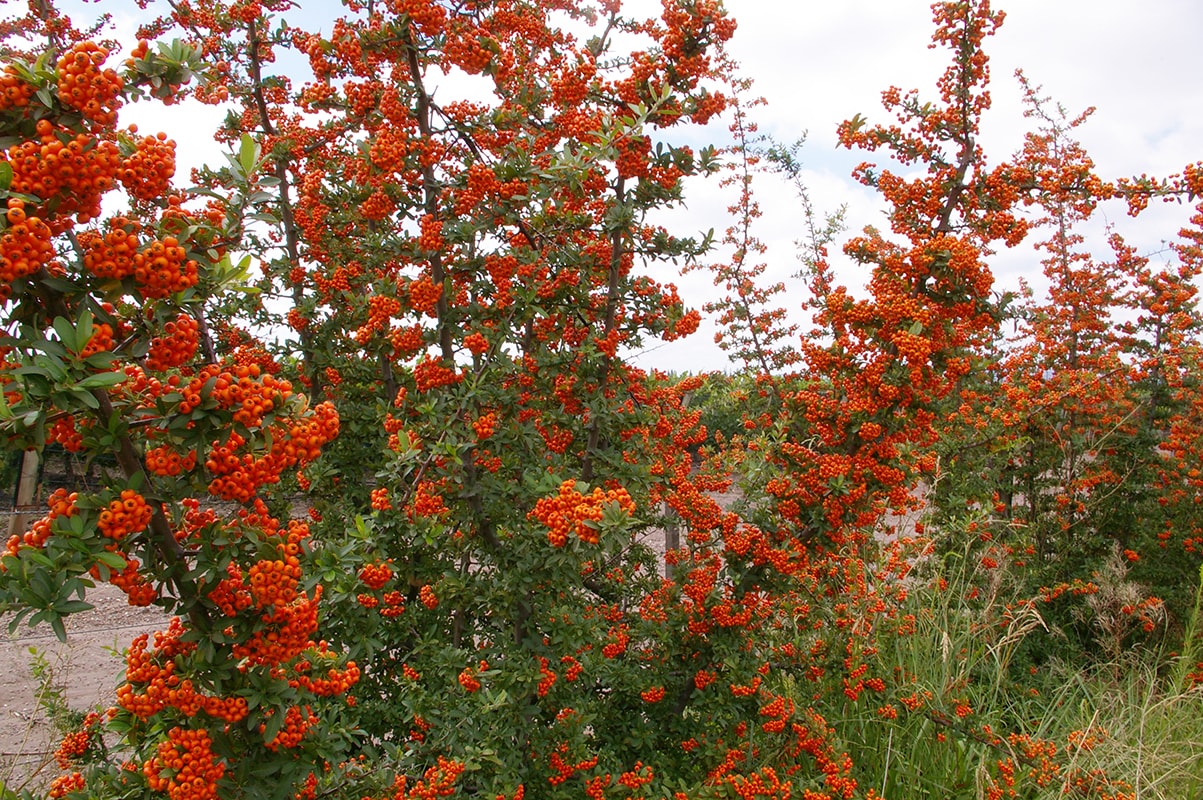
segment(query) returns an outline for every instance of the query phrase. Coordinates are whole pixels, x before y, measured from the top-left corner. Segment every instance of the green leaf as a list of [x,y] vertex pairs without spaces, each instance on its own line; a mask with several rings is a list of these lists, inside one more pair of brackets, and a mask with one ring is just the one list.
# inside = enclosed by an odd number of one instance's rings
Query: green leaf
[[278,710],[265,720],[265,729],[263,734],[264,742],[271,742],[282,729],[286,721],[286,715],[280,710]]
[[110,369],[117,357],[112,351],[105,350],[96,353],[83,360],[83,364],[90,369],[99,371]]
[[107,388],[118,384],[126,379],[126,375],[122,372],[105,372],[88,375],[76,384],[77,388],[90,390],[95,389]]
[[13,617],[9,622],[8,631],[10,635],[14,634],[25,617],[29,615],[33,610],[27,606],[16,611]]
[[89,408],[94,410],[98,410],[100,406],[99,400],[93,395],[91,391],[85,388],[80,388],[71,397],[72,401],[78,401]]
[[50,617],[49,622],[56,636],[60,642],[66,642],[66,630],[61,616],[54,615]]
[[52,323],[53,328],[58,335],[60,342],[71,351],[77,352],[83,348],[76,340],[76,330],[69,320],[63,317],[56,317]]
[[40,350],[42,355],[49,358],[38,358],[34,362],[44,366],[52,365],[58,368],[58,373],[59,377],[64,377],[66,373],[61,371],[63,368],[62,361],[68,357],[68,352],[64,345],[56,341],[46,339],[42,339],[36,342],[36,347]]
[[56,277],[52,276],[41,279],[43,285],[58,292],[69,294],[79,291],[79,286],[75,282],[63,277]]
[[76,326],[76,341],[78,345],[75,349],[77,353],[84,348],[90,340],[94,332],[93,315],[89,310],[85,309],[79,315]]
[[0,191],[6,191],[11,187],[13,176],[13,170],[11,166],[8,162],[0,162]]
[[32,365],[27,365],[7,371],[10,375],[36,377],[50,377],[48,370],[40,366]]
[[95,554],[95,561],[116,570],[123,570],[126,566],[126,562],[125,558],[116,553],[106,551]]
[[253,137],[248,134],[243,134],[240,141],[239,162],[244,174],[249,177],[254,169],[258,154],[258,147]]
[[[54,563],[50,557],[45,554],[42,550],[35,548],[27,548],[22,550],[22,555],[41,566],[47,568],[54,568]],[[42,593],[45,598],[49,598],[49,585],[44,583],[44,580],[37,580],[37,578],[45,578],[40,572],[33,582],[37,585],[37,589]]]

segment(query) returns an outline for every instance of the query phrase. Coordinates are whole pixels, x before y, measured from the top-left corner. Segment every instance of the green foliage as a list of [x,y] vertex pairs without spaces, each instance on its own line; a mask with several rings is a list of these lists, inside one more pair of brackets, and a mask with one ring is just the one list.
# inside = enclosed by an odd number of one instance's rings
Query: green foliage
[[[1039,643],[1062,636],[1044,622],[1047,605],[1035,598],[1025,600],[1007,578],[953,554],[941,560],[921,556],[910,578],[910,591],[893,619],[878,630],[874,669],[893,670],[896,677],[887,694],[845,703],[828,717],[859,769],[857,778],[886,797],[979,798],[1001,787],[1005,796],[1045,800],[1084,790],[1168,799],[1195,795],[1203,784],[1203,692],[1184,678],[1187,668],[1197,668],[1190,653],[1167,661],[1158,650],[1131,650],[1110,661],[1047,660],[1039,668],[1027,666],[1024,652],[1065,652],[1064,642]],[[964,530],[944,532],[952,539],[964,538]]]
[[[1104,798],[1135,784],[1197,792],[1195,735],[1178,748],[1167,733],[1197,709],[1199,594],[1151,597],[1194,571],[1203,542],[1198,513],[1203,427],[1194,290],[1203,233],[1183,231],[1177,269],[1152,269],[1113,236],[1114,264],[1094,264],[1070,233],[1104,196],[1203,195],[1203,169],[1168,180],[1103,184],[1059,120],[1031,101],[1041,127],[1011,161],[990,166],[978,140],[989,98],[984,42],[1004,19],[985,2],[935,4],[933,44],[950,55],[934,100],[887,89],[888,125],[859,116],[839,127],[841,145],[884,156],[853,175],[882,196],[891,226],[851,237],[841,251],[864,275],[860,297],[835,282],[840,213],[816,223],[796,147],[762,146],[723,45],[736,29],[719,3],[672,0],[654,20],[631,19],[617,6],[534,1],[463,4],[411,0],[347,8],[329,30],[302,31],[292,8],[259,3],[172,5],[144,28],[149,40],[174,31],[190,42],[140,42],[119,72],[46,3],[8,32],[38,40],[41,52],[9,65],[3,97],[0,432],[8,446],[115,460],[103,486],[64,487],[47,497],[48,514],[5,544],[0,602],[12,625],[46,623],[61,637],[98,580],[175,614],[167,630],[132,641],[113,713],[67,736],[54,796],[236,798],[685,798],[1028,797],[1072,791]],[[745,363],[739,375],[671,376],[634,369],[621,353],[693,333],[700,319],[657,274],[712,258],[716,236],[678,237],[652,221],[685,198],[686,179],[710,176],[737,193],[715,273],[723,346]],[[801,337],[777,302],[787,284],[764,285],[751,176],[762,159],[797,188],[806,228],[801,250],[813,328]],[[200,187],[174,189],[174,143],[116,127],[121,104],[191,96],[231,108],[218,137],[230,149],[222,166],[197,171]],[[1017,342],[998,338],[1010,301],[991,295],[990,255],[1043,226],[1053,296],[1021,304]],[[729,107],[735,143],[726,153],[674,144],[687,122],[702,125]],[[1168,685],[1148,646],[1142,671],[1127,653],[1164,631],[1185,643]],[[919,524],[884,543],[888,517],[928,504]],[[1117,295],[1137,321],[1108,326]],[[129,204],[108,219],[101,198],[113,190]],[[1123,707],[1103,732],[1101,702]],[[682,536],[657,552],[669,524]]]
[[747,375],[712,372],[704,375],[704,382],[696,389],[691,392],[687,402],[687,408],[701,412],[700,424],[705,426],[709,436],[708,447],[719,447],[744,433],[743,420],[749,393],[755,391],[754,383]]

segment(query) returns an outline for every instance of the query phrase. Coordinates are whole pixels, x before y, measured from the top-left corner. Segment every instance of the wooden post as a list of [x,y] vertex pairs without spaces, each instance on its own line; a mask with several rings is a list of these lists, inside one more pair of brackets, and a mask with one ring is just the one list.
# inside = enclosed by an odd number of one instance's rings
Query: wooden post
[[[680,544],[679,526],[677,525],[676,516],[666,501],[663,505],[665,517],[665,549],[666,553],[679,548]],[[666,577],[671,578],[675,577],[675,567],[666,564]]]
[[26,528],[26,522],[35,505],[39,464],[38,453],[34,450],[24,450],[22,455],[14,506],[14,512],[10,518],[8,536],[19,535],[23,534]]

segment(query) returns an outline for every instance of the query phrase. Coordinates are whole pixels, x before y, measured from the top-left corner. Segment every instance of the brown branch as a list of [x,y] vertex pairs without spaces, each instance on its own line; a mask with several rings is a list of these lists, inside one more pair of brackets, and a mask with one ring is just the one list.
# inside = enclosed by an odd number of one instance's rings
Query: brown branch
[[[603,339],[608,341],[616,326],[619,283],[622,261],[624,257],[625,230],[617,225],[611,234],[610,260],[608,269],[607,296],[603,329]],[[592,415],[581,470],[581,479],[587,483],[592,480],[594,469],[594,457],[600,443],[601,421],[597,415]],[[606,353],[603,357],[597,391],[603,394],[613,367],[614,357]],[[615,185],[615,204],[620,207],[625,199],[625,179],[619,175]]]
[[[150,523],[151,545],[167,571],[166,580],[172,584],[180,598],[191,601],[200,597],[201,593],[194,581],[187,576],[187,564],[184,548],[177,540],[161,503],[151,501],[152,515]],[[145,461],[127,432],[117,435],[116,460],[126,480],[131,482],[140,481],[143,486],[150,486],[150,479],[143,466]],[[54,318],[61,317],[67,321],[74,318],[63,294],[49,287],[46,283],[50,276],[43,267],[35,275],[37,290],[46,311]],[[89,391],[98,404],[94,415],[105,429],[118,414],[107,391],[101,387]],[[203,633],[212,627],[207,614],[199,604],[190,603],[189,617],[194,626]]]
[[[290,263],[294,266],[300,266],[300,236],[290,198],[291,190],[287,160],[272,157],[273,173],[278,182],[278,190],[280,217],[285,236],[285,252]],[[263,132],[272,137],[277,136],[277,130],[272,121],[264,92],[260,51],[261,42],[256,20],[248,22],[248,67],[252,83],[252,93]],[[305,329],[299,331],[303,368],[309,380],[309,392],[313,400],[320,400],[324,394],[324,384],[318,372],[314,358],[314,342],[312,333]],[[294,308],[299,307],[304,297],[303,286],[298,284],[293,287],[292,298]]]

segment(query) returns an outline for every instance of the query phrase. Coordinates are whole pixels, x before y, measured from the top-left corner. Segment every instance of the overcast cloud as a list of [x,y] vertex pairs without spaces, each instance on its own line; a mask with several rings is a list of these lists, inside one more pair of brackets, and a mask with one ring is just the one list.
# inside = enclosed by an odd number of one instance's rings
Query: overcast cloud
[[[1203,4],[1192,0],[1153,0],[1139,4],[1114,0],[1010,0],[994,4],[1008,13],[1004,26],[986,43],[991,59],[994,104],[981,136],[992,162],[1004,159],[1021,145],[1025,124],[1015,70],[1019,68],[1072,115],[1094,105],[1097,113],[1077,132],[1104,177],[1170,174],[1203,157],[1203,50],[1197,44],[1203,28]],[[846,203],[851,230],[882,220],[873,196],[849,180],[848,172],[864,156],[837,149],[834,132],[839,121],[861,112],[871,121],[885,121],[879,93],[892,84],[934,98],[934,86],[947,61],[946,52],[927,49],[932,24],[927,0],[841,0],[837,2],[779,2],[775,0],[726,0],[740,27],[729,49],[769,103],[754,112],[762,131],[785,143],[809,133],[803,156],[812,199],[819,210],[832,210]],[[216,158],[210,132],[223,116],[219,110],[192,106],[167,112],[144,103],[123,111],[123,121],[139,121],[144,130],[166,129],[180,144],[181,167]],[[790,190],[765,178],[757,186],[765,214],[757,233],[769,246],[773,277],[785,280],[796,268],[794,242],[801,222]],[[1159,206],[1137,221],[1129,220],[1120,205],[1107,206],[1103,216],[1147,253],[1157,253],[1187,218],[1184,206]],[[636,360],[641,366],[680,370],[723,368],[726,359],[713,345],[713,328],[705,326],[693,338],[650,350]],[[725,228],[724,209],[730,200],[703,186],[672,219],[685,232]],[[1039,265],[1027,249],[999,254],[994,265],[999,288],[1013,288],[1020,274],[1039,282]],[[716,291],[705,276],[696,274],[676,280],[688,304],[700,308]],[[115,15],[121,37],[128,39],[136,23],[134,6],[110,2],[103,7]],[[864,276],[842,272],[844,282],[856,287]],[[630,0],[631,5],[656,9],[654,0]],[[712,136],[725,137],[725,127],[716,126]],[[94,14],[95,6],[85,6],[79,15]]]
[[[1077,133],[1103,177],[1173,174],[1203,157],[1203,92],[1197,77],[1203,73],[1203,52],[1196,42],[1203,29],[1203,4],[1182,0],[1162,0],[1141,4],[1111,0],[1012,0],[993,4],[1007,12],[1006,22],[986,44],[991,63],[993,107],[984,122],[981,139],[994,164],[1020,148],[1026,128],[1016,68],[1074,115],[1093,105],[1096,113]],[[730,49],[769,104],[755,112],[762,131],[786,143],[806,131],[805,176],[816,209],[831,211],[847,203],[850,230],[883,221],[875,197],[849,179],[849,170],[861,161],[875,158],[836,148],[837,123],[860,112],[871,121],[889,122],[880,104],[880,92],[892,85],[935,99],[935,83],[947,63],[947,52],[927,49],[932,28],[930,4],[921,0],[844,0],[838,3],[778,3],[767,0],[729,0],[728,7],[740,25]],[[792,242],[798,237],[800,218],[789,189],[766,178],[759,180],[758,192],[764,214],[757,233],[769,246],[768,262],[773,279],[788,280],[797,267]],[[1156,205],[1138,220],[1129,219],[1121,203],[1105,204],[1096,231],[1110,221],[1143,252],[1162,259],[1163,243],[1185,223],[1189,209],[1178,205]],[[693,338],[657,348],[636,359],[643,366],[670,369],[712,369],[723,365],[724,356],[712,346],[714,328],[705,325]],[[998,289],[1015,289],[1020,275],[1039,287],[1043,283],[1037,258],[1026,247],[997,254],[992,263]],[[716,219],[721,231],[723,198],[694,195],[686,220]],[[680,281],[683,298],[700,306],[716,290],[701,276],[693,275]],[[860,286],[865,276],[844,269],[839,276],[850,287]],[[1105,256],[1101,237],[1096,252]]]

